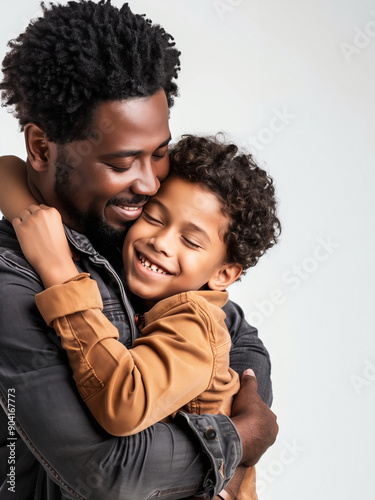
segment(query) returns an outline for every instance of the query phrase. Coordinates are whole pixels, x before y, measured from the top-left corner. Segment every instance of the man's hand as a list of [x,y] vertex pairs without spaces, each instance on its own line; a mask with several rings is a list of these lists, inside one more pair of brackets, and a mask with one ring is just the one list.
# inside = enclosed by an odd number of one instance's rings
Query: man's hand
[[232,407],[232,420],[241,436],[243,451],[241,463],[247,466],[251,466],[257,463],[260,458],[264,453],[275,441],[278,431],[278,427],[275,415],[262,400],[257,392],[257,382],[253,370],[245,370],[241,378],[241,386]]
[[[236,500],[240,491],[241,485],[246,473],[249,469],[243,465],[239,465],[236,470],[234,475],[230,481],[225,488],[225,490],[222,490],[219,495],[215,496],[212,500]],[[247,497],[250,500],[256,498],[255,483],[251,490],[247,491],[246,499]],[[189,497],[189,500],[201,500],[203,497],[197,497]]]
[[[221,491],[219,495],[214,498],[214,500],[224,499],[225,500],[236,500],[240,491],[243,480],[248,469],[245,465],[239,465],[236,470],[234,475],[228,484],[226,485],[225,490]],[[249,490],[246,498],[253,499],[253,492],[255,495],[255,486],[254,484],[253,491]]]

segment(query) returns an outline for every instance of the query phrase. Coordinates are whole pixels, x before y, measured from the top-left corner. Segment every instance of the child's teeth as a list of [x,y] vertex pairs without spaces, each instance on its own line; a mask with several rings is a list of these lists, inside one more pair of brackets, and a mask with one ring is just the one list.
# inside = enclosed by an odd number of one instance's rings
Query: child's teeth
[[143,266],[153,271],[154,272],[161,274],[167,274],[165,271],[154,264],[150,264],[152,263],[147,259],[144,256],[140,255],[139,259]]

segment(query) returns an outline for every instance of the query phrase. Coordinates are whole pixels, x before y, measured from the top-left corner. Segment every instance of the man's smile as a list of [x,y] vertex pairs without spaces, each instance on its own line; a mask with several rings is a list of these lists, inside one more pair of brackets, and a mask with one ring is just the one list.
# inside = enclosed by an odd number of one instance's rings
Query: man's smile
[[128,221],[136,219],[141,215],[143,209],[144,203],[140,205],[127,205],[111,204],[106,207],[106,211],[109,215],[112,213],[119,217],[124,221]]

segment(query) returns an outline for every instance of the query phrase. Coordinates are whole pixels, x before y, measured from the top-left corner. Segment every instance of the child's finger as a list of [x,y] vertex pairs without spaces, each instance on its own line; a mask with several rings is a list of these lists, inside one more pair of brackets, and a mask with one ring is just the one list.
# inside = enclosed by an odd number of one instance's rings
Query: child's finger
[[14,228],[18,227],[22,222],[20,218],[18,217],[17,217],[12,220],[12,224]]
[[[41,205],[33,204],[28,207],[28,211],[32,214],[42,209],[42,206]],[[46,208],[48,208],[47,206]]]
[[18,218],[22,221],[24,221],[28,219],[29,216],[30,218],[31,212],[30,213],[29,209],[24,209],[26,210],[22,210],[21,213],[20,213]]

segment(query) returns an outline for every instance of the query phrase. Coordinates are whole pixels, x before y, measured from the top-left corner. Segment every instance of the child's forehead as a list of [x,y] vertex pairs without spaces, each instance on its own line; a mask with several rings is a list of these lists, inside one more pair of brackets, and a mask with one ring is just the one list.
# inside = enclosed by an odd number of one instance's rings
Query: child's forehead
[[201,182],[193,182],[174,174],[172,174],[163,182],[159,190],[150,201],[154,199],[173,200],[190,207],[196,210],[204,210],[211,206],[215,206],[220,209],[222,204],[217,195]]
[[229,220],[228,216],[223,213],[222,204],[215,193],[208,189],[203,184],[189,181],[176,176],[166,178],[159,191],[148,202],[148,207],[154,207],[161,212],[179,222],[192,227],[194,225],[204,227],[209,227],[211,231],[217,232],[221,240],[227,228]]

